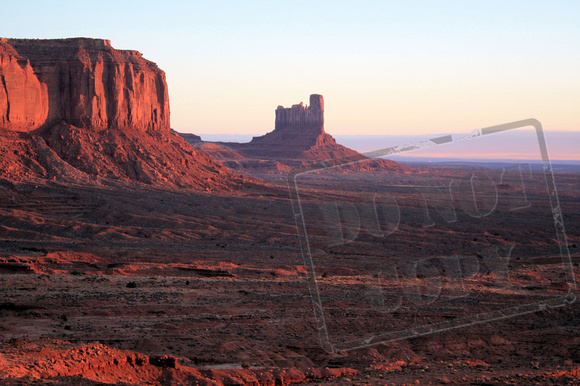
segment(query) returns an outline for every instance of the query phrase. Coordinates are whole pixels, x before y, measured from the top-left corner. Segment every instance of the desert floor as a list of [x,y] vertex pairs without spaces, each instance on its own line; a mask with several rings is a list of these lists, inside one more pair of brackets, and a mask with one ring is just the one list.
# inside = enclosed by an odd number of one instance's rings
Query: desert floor
[[6,384],[328,384],[402,384],[449,383],[486,384],[578,384],[580,375],[580,307],[575,297],[580,270],[580,180],[577,173],[555,173],[555,185],[543,172],[523,169],[495,170],[473,167],[416,165],[404,171],[361,171],[354,168],[309,169],[294,175],[255,175],[268,180],[267,185],[238,193],[205,193],[101,181],[90,184],[39,181],[16,184],[0,180],[0,340],[0,379]]

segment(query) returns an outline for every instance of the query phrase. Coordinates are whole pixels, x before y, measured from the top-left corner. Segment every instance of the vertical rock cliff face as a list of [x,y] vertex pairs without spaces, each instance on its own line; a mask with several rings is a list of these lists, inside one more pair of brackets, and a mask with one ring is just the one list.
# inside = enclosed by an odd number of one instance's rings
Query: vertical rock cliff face
[[323,97],[320,95],[314,94],[310,96],[310,106],[305,107],[302,103],[294,105],[290,108],[286,108],[280,106],[276,109],[275,130],[282,131],[297,131],[308,132],[315,135],[318,135],[324,132],[324,104]]
[[36,129],[45,122],[48,115],[48,99],[47,86],[39,81],[33,70],[30,61],[20,56],[13,47],[8,44],[6,39],[0,39],[0,127],[22,131],[28,131]]
[[[0,104],[0,115],[5,117],[2,124],[18,131],[29,131],[41,127],[48,127],[61,122],[98,131],[109,128],[127,128],[169,132],[169,101],[164,72],[154,63],[144,59],[138,51],[114,50],[108,40],[79,38],[69,39],[35,40],[31,39],[2,39],[2,71],[5,79],[25,76],[29,79],[24,99],[16,88],[9,88],[7,83]],[[13,106],[35,111],[27,111],[26,119],[22,119],[22,114],[15,111]],[[32,104],[31,100],[41,102]]]

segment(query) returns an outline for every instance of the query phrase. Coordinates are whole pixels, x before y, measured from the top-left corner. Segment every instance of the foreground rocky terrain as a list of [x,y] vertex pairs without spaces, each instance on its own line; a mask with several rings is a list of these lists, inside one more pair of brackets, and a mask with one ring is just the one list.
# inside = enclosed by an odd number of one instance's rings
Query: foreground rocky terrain
[[[315,271],[303,259],[287,189],[283,186],[241,194],[196,192],[143,185],[75,186],[51,182],[34,186],[23,184],[2,188],[1,280],[4,297],[1,305],[3,350],[1,375],[5,381],[81,384],[89,381],[123,384],[252,384],[328,383],[351,384],[458,383],[489,384],[575,384],[579,378],[578,302],[559,304],[517,317],[454,326],[449,330],[329,352],[319,333],[309,278],[314,272],[325,309],[330,343],[339,349],[344,339],[352,341],[386,332],[396,332],[518,306],[567,297],[567,267],[558,255],[552,229],[543,223],[544,207],[537,206],[536,220],[523,223],[508,210],[499,211],[491,233],[453,223],[442,224],[433,214],[436,226],[426,228],[409,225],[424,220],[424,211],[414,212],[411,192],[399,196],[402,212],[409,217],[401,221],[395,244],[385,250],[383,239],[364,232],[347,244],[328,243],[328,232],[310,235]],[[459,245],[500,245],[508,238],[516,244],[505,272],[486,261],[479,272],[466,280],[459,297],[449,298],[451,281],[442,290],[443,297],[432,302],[406,302],[398,309],[384,313],[372,308],[377,268],[383,271],[384,286],[389,285],[385,262],[400,266],[399,256],[446,256]],[[346,170],[339,181],[319,175],[301,185],[304,210],[335,199],[339,182],[343,194],[355,200],[361,195],[360,175]],[[575,173],[559,175],[562,211],[565,215],[575,281],[579,274],[577,177]],[[414,167],[415,171],[444,177],[464,171]],[[408,179],[413,175],[388,171],[386,175],[375,174],[373,178],[385,184],[385,178]],[[383,293],[388,303],[387,294],[406,294],[404,282]],[[322,218],[308,223],[309,230],[326,227]],[[421,296],[431,295],[428,285],[421,290]],[[424,270],[424,280],[435,280]],[[441,238],[442,231],[453,246]]]

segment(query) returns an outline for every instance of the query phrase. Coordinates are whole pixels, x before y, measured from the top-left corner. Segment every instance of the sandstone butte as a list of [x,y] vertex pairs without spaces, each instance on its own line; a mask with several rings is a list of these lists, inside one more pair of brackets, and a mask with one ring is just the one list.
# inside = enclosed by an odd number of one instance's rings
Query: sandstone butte
[[262,136],[254,137],[249,143],[221,142],[202,142],[198,136],[190,137],[186,134],[181,134],[192,146],[204,152],[211,157],[236,170],[243,170],[251,174],[255,172],[261,176],[263,172],[270,173],[290,172],[293,168],[320,161],[335,160],[339,164],[343,162],[347,164],[346,168],[360,171],[377,170],[403,170],[403,166],[393,161],[379,158],[370,159],[351,149],[337,143],[335,139],[325,131],[324,122],[324,100],[322,95],[312,94],[310,98],[310,105],[296,104],[288,108],[279,105],[275,111],[275,121],[274,130]]
[[324,125],[324,101],[322,95],[312,94],[310,98],[310,105],[306,106],[302,103],[296,104],[289,108],[278,106],[275,112],[275,127],[273,131],[262,136],[253,138],[248,144],[228,144],[233,148],[241,151],[249,156],[256,158],[284,160],[313,160],[342,158],[359,154],[353,150],[338,144],[332,136],[325,132]]
[[165,73],[154,63],[143,58],[139,52],[131,50],[115,50],[109,40],[82,38],[58,39],[11,39],[1,38],[0,43],[0,132],[3,138],[0,147],[0,178],[19,179],[30,177],[53,178],[59,177],[78,178],[90,176],[173,186],[192,187],[208,190],[227,190],[248,180],[217,163],[188,145],[170,129],[170,109]]

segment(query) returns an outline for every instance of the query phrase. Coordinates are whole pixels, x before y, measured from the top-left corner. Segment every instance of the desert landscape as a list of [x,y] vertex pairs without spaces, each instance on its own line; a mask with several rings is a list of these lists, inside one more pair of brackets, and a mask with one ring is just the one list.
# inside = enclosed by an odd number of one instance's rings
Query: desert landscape
[[[166,74],[136,51],[115,50],[107,39],[0,39],[0,280],[3,296],[0,305],[0,383],[5,384],[127,385],[448,384],[579,384],[580,375],[580,308],[576,298],[580,259],[580,184],[577,172],[554,172],[540,148],[537,158],[545,165],[540,170],[524,162],[495,168],[473,163],[398,163],[388,159],[389,151],[363,155],[339,144],[324,129],[324,97],[312,93],[308,103],[275,108],[274,130],[247,143],[205,142],[198,136],[171,131]],[[529,135],[541,141],[541,131],[531,130]]]

